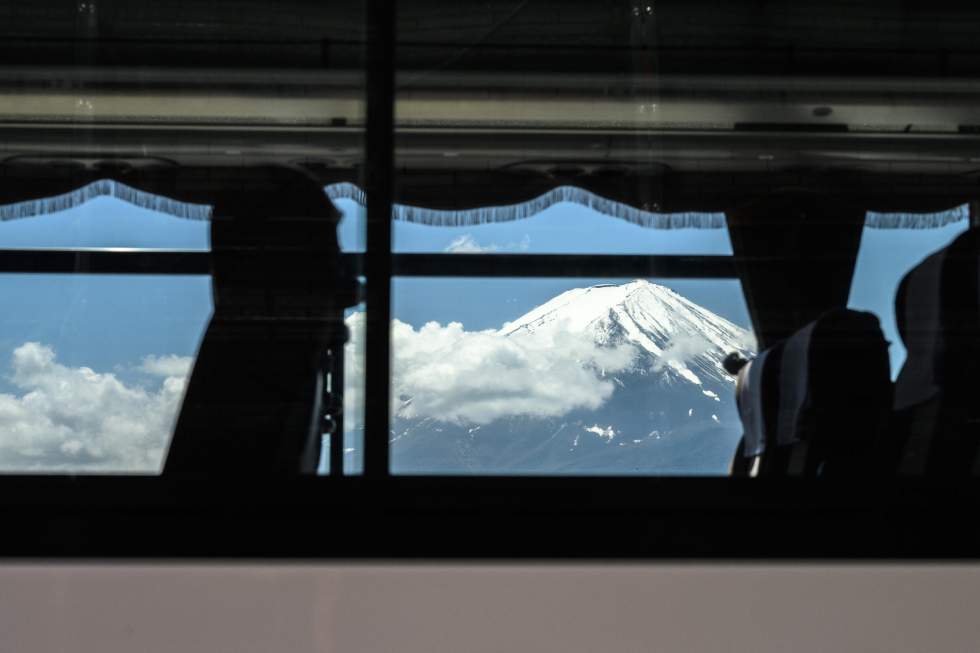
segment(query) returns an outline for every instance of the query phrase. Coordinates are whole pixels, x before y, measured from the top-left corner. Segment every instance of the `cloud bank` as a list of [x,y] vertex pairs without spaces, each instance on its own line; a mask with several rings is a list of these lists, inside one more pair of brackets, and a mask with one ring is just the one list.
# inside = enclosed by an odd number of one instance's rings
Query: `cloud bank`
[[20,393],[0,395],[0,472],[72,471],[159,472],[184,389],[189,359],[175,356],[147,357],[141,367],[144,371],[163,378],[155,389],[127,385],[110,373],[98,373],[87,367],[69,367],[59,363],[52,348],[36,342],[28,342],[15,349],[11,361],[12,375],[8,378]]
[[[613,374],[630,370],[637,362],[637,351],[630,345],[600,346],[587,335],[558,326],[533,338],[508,338],[491,331],[467,331],[458,321],[443,325],[431,322],[417,329],[396,319],[392,323],[392,416],[409,419],[426,418],[449,423],[480,425],[505,417],[557,417],[579,409],[596,410],[614,394]],[[134,368],[154,379],[150,387],[128,385],[111,373],[98,373],[87,367],[70,367],[59,363],[52,347],[29,341],[13,351],[10,380],[18,393],[0,395],[0,471],[70,471],[159,472],[192,364],[191,357],[148,355]],[[352,337],[346,348],[345,424],[349,430],[361,427],[364,413],[364,312],[357,312],[346,318]],[[667,355],[681,360],[702,349],[703,342],[679,342]]]
[[[576,409],[597,409],[614,393],[615,384],[605,375],[622,371],[632,366],[637,351],[631,346],[601,347],[586,335],[559,328],[539,338],[508,339],[492,331],[466,331],[458,321],[445,325],[431,322],[418,329],[397,320],[392,321],[392,415],[404,418],[430,418],[444,422],[481,425],[506,416],[550,417],[559,416]],[[363,312],[347,318],[353,339],[348,346],[346,375],[349,380],[345,409],[350,424],[360,414],[363,372]]]
[[658,372],[673,364],[682,366],[688,361],[710,350],[713,345],[704,336],[694,333],[677,333],[672,337],[668,346],[661,354],[653,366],[653,371]]

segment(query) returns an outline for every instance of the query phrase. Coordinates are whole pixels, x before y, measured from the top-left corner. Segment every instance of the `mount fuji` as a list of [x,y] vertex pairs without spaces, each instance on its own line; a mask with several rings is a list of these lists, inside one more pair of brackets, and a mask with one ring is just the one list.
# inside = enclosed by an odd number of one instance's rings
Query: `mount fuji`
[[[594,377],[602,393],[567,410],[521,411],[480,420],[460,418],[442,419],[414,410],[411,387],[405,388],[392,410],[392,468],[399,473],[524,474],[725,474],[741,431],[734,400],[734,379],[722,368],[723,357],[732,352],[751,355],[751,333],[665,287],[641,279],[619,285],[600,285],[566,291],[494,332],[480,332],[481,336],[517,354],[527,351],[574,356],[573,365]],[[492,387],[497,379],[479,378],[466,380],[478,392],[483,382]],[[618,365],[605,366],[608,352],[626,353]],[[563,379],[533,378],[529,383],[562,383]],[[451,349],[442,353],[441,365],[450,364]]]

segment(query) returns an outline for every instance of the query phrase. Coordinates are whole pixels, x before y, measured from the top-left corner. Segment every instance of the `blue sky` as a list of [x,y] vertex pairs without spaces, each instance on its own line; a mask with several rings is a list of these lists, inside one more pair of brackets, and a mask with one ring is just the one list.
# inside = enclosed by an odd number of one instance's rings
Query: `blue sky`
[[895,292],[904,274],[928,255],[950,243],[954,238],[969,227],[966,219],[940,228],[930,229],[878,229],[864,228],[848,304],[850,308],[869,311],[876,314],[881,322],[886,339],[891,343],[889,349],[892,377],[896,378],[906,355],[906,350],[897,332],[894,309]]
[[[733,252],[725,229],[691,229],[663,230],[643,228],[618,219],[608,217],[576,204],[564,203],[550,207],[531,219],[466,227],[436,227],[400,222],[395,223],[393,231],[393,250],[403,253],[440,253],[450,251],[473,252],[479,247],[489,255],[496,253],[555,254],[698,254],[729,255]],[[568,289],[602,283],[622,283],[630,279],[603,278],[541,279],[500,278],[489,280],[440,278],[401,278],[395,280],[392,292],[394,317],[416,326],[432,320],[442,323],[459,320],[469,330],[496,328]],[[749,327],[749,319],[738,283],[733,281],[673,280],[649,279],[671,288],[743,327]],[[363,251],[364,209],[352,201],[341,200],[336,203],[346,216],[339,229],[342,247],[348,251]]]
[[[194,338],[175,339],[163,325],[179,315],[199,322],[210,306],[206,282],[187,278],[133,277],[124,280],[105,277],[77,277],[66,285],[64,280],[41,276],[30,281],[30,291],[12,278],[0,281],[6,297],[25,304],[36,318],[28,332],[56,340],[67,354],[89,349],[90,365],[119,364],[153,339],[185,356],[194,352]],[[394,227],[393,246],[397,252],[444,252],[463,242],[461,252],[479,247],[492,251],[530,253],[731,254],[731,246],[725,229],[648,230],[573,204],[560,204],[528,220],[470,227],[444,228],[397,222]],[[80,207],[55,214],[0,223],[0,247],[133,247],[208,250],[209,243],[207,223],[178,219],[126,204],[114,198],[97,198]],[[629,279],[591,278],[567,279],[402,279],[395,281],[393,316],[416,327],[433,320],[440,322],[460,321],[470,330],[495,328],[569,288],[593,284],[623,282]],[[748,327],[748,317],[736,281],[654,280],[670,287],[740,325]],[[352,201],[342,200],[337,203],[345,215],[338,232],[344,251],[364,251],[364,209]],[[84,346],[113,328],[106,316],[124,314],[133,328],[117,335],[114,353],[103,347]],[[26,323],[19,328],[0,326],[0,343],[25,332]],[[42,325],[63,324],[61,332]]]
[[[172,381],[160,365],[147,365],[146,357],[172,357],[190,363],[211,312],[210,281],[205,277],[57,275],[1,275],[0,287],[5,309],[0,316],[0,423],[4,417],[4,400],[9,401],[8,414],[38,403],[58,411],[58,386],[80,378],[104,396],[110,373],[123,385],[112,390],[140,405],[170,401],[161,388]],[[398,222],[394,225],[394,249],[399,252],[512,252],[517,253],[732,254],[726,230],[649,230],[568,203],[556,205],[527,220],[449,229]],[[100,198],[58,214],[0,223],[0,247],[122,247],[208,250],[208,225],[135,208],[114,198]],[[570,288],[629,279],[452,279],[398,278],[393,285],[393,317],[418,328],[427,322],[462,322],[467,331],[496,328]],[[965,220],[940,229],[914,230],[865,229],[849,305],[878,313],[892,348],[893,377],[905,355],[894,328],[893,303],[897,282],[911,266],[967,228]],[[739,284],[733,280],[653,280],[674,290],[745,328],[750,322]],[[345,217],[338,231],[346,251],[363,250],[363,209],[350,200],[337,202]],[[25,382],[27,364],[47,356],[49,376]],[[43,349],[27,353],[22,346],[39,342]]]
[[[95,275],[0,275],[0,291],[5,309],[0,321],[0,360],[6,360],[13,349],[29,340],[53,345],[64,365],[87,366],[100,371],[116,371],[128,378],[127,366],[150,354],[194,355],[211,310],[210,283],[207,277],[122,276]],[[6,375],[0,374],[0,390],[4,387]]]
[[[13,344],[30,339],[52,343],[67,362],[106,370],[149,353],[193,354],[211,306],[208,279],[204,277],[9,275],[0,277],[0,291],[9,309],[0,320],[0,355]],[[726,230],[648,230],[573,204],[558,204],[527,220],[468,227],[433,227],[399,222],[394,225],[393,248],[399,252],[475,251],[536,253],[731,254]],[[0,247],[134,247],[208,250],[209,243],[207,223],[178,219],[132,206],[113,198],[97,198],[80,207],[55,214],[0,223]],[[493,280],[398,278],[393,287],[393,316],[416,327],[430,321],[461,321],[468,330],[495,328],[571,287],[622,281],[608,278],[550,279],[498,278]],[[966,229],[966,220],[942,228],[915,230],[865,229],[848,305],[877,313],[892,345],[893,369],[899,367],[905,353],[894,326],[893,300],[898,281],[910,267]],[[667,286],[746,328],[750,324],[737,281],[650,279]],[[338,232],[345,251],[363,251],[364,209],[350,200],[337,202],[345,217]]]
[[135,248],[209,250],[209,225],[202,221],[176,219],[168,215],[137,207],[110,197],[98,197],[78,207],[57,213],[25,219],[12,220],[0,223],[0,248],[36,248],[130,247]]

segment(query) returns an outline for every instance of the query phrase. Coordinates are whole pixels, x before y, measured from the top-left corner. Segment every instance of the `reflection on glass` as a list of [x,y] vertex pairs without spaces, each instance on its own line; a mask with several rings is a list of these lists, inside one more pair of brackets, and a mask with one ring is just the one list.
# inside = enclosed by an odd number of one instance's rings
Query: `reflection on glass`
[[68,275],[1,275],[0,293],[6,309],[0,317],[0,472],[159,473],[192,363],[211,311],[210,283],[208,277],[165,277]]
[[[398,278],[393,288],[392,356],[392,470],[396,473],[725,475],[741,430],[734,402],[733,379],[720,367],[723,357],[733,351],[748,353],[755,347],[738,281],[669,281],[581,279],[466,279]],[[363,312],[349,317],[351,325],[363,320]]]
[[929,255],[948,244],[969,227],[967,206],[963,205],[951,211],[937,214],[869,214],[868,224],[864,227],[847,307],[875,313],[881,322],[883,332],[890,345],[889,350],[892,379],[896,378],[906,358],[906,350],[897,331],[894,300],[899,284],[907,272]]

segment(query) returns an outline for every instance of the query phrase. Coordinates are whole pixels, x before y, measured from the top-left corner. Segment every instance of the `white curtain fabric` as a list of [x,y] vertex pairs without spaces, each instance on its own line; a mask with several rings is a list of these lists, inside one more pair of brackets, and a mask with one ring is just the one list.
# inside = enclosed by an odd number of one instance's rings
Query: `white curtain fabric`
[[[659,229],[724,229],[726,225],[724,213],[685,212],[681,213],[655,213],[636,208],[573,186],[559,186],[528,201],[509,205],[481,207],[461,210],[441,210],[398,204],[393,205],[393,219],[401,221],[436,226],[457,227],[506,222],[527,219],[560,202],[571,202],[608,216],[646,228]],[[63,211],[80,205],[95,197],[112,196],[139,207],[190,220],[209,220],[212,208],[208,205],[187,203],[139,190],[117,181],[105,179],[96,181],[70,192],[51,197],[0,206],[0,221],[20,219]],[[937,229],[969,218],[968,206],[962,205],[949,210],[935,213],[867,213],[865,226],[878,229]],[[366,205],[365,192],[354,184],[344,182],[325,186],[324,191],[331,200],[344,199]]]

